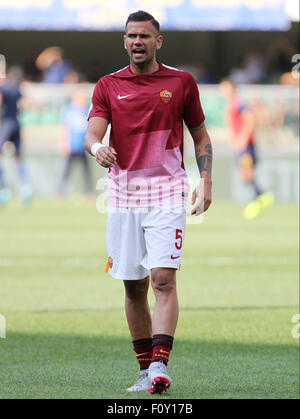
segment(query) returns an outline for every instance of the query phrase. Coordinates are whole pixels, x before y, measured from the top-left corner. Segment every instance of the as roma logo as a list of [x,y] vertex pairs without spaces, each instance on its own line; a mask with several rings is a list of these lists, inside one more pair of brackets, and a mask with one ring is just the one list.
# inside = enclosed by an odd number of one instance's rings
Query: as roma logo
[[160,92],[160,97],[163,102],[167,104],[168,103],[169,103],[172,97],[172,92],[171,92],[166,89]]

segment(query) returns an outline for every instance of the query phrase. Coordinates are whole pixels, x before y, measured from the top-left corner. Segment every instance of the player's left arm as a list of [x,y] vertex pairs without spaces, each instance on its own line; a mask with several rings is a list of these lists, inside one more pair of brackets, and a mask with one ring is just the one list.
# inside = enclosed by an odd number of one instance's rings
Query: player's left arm
[[204,123],[199,126],[194,128],[189,128],[189,130],[193,139],[194,143],[196,160],[201,178],[200,182],[193,192],[192,199],[192,205],[195,205],[191,213],[193,215],[198,215],[202,213],[208,209],[211,204],[212,200],[212,181],[211,177],[213,157],[212,144]]

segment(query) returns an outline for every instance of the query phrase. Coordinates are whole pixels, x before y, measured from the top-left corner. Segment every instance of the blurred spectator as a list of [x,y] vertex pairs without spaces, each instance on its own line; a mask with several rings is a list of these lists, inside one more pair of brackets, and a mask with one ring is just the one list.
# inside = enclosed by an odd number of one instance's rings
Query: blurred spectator
[[231,70],[229,74],[229,77],[232,82],[237,85],[240,84],[247,84],[251,82],[250,79],[245,63],[244,58],[240,57],[237,62],[236,64]]
[[70,63],[64,58],[64,52],[62,48],[57,46],[53,46],[45,49],[36,59],[36,64],[37,68],[43,72],[43,81],[47,83],[63,83],[68,74],[68,73],[72,71],[72,67]]
[[64,83],[76,84],[80,82],[80,75],[75,69],[71,69],[65,76],[64,79]]
[[245,64],[245,70],[248,77],[249,83],[257,84],[261,83],[265,81],[266,74],[265,67],[265,59],[263,53],[259,44],[255,42],[249,48],[244,60]]
[[290,40],[285,36],[281,36],[270,46],[267,52],[269,68],[270,77],[270,81],[274,83],[278,83],[282,74],[290,72],[292,69],[292,56],[297,53],[296,49]]
[[85,191],[87,195],[91,193],[92,180],[88,160],[87,154],[84,148],[84,139],[87,127],[88,103],[85,90],[76,90],[71,98],[71,102],[64,110],[62,114],[62,119],[63,125],[60,136],[60,150],[63,155],[67,156],[65,162],[62,175],[59,186],[59,194],[64,196],[66,185],[73,165],[78,163],[82,165],[84,177]]
[[77,68],[73,67],[66,75],[64,79],[64,83],[75,84],[84,83],[88,82],[87,77],[87,75],[83,72],[79,71]]
[[[27,170],[21,156],[21,148],[20,127],[18,119],[18,105],[22,96],[20,90],[20,85],[22,78],[22,70],[18,67],[10,67],[7,74],[7,79],[0,78],[0,102],[1,110],[0,137],[0,154],[5,143],[11,142],[14,148],[15,154],[15,158],[21,185],[21,199],[23,204],[27,205],[31,202],[33,195],[32,187],[29,182]],[[2,166],[0,161],[0,206],[5,204],[11,199],[12,194],[5,182],[3,166]]]

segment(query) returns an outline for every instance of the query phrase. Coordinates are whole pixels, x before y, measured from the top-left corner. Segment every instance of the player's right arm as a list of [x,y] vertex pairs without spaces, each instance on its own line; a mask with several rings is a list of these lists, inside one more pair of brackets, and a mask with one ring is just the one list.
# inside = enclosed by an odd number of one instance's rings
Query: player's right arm
[[[96,157],[97,163],[103,167],[108,168],[112,167],[116,163],[117,159],[117,153],[113,147],[106,146],[102,146],[102,141],[105,135],[109,123],[107,119],[100,117],[91,117],[88,122],[88,126],[87,131],[85,137],[84,145],[87,152]],[[92,151],[92,147],[97,143],[101,146],[95,154]]]

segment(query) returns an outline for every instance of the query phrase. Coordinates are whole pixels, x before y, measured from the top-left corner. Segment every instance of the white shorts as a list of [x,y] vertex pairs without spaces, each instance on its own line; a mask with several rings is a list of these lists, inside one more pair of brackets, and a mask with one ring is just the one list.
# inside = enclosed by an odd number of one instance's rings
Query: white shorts
[[158,267],[179,269],[185,231],[185,222],[186,216],[184,208],[170,210],[170,209],[155,208],[149,211],[144,209],[116,209],[112,212],[108,212],[106,238],[108,257],[108,271],[114,278],[122,280],[137,280],[142,279],[148,276],[151,269]]

